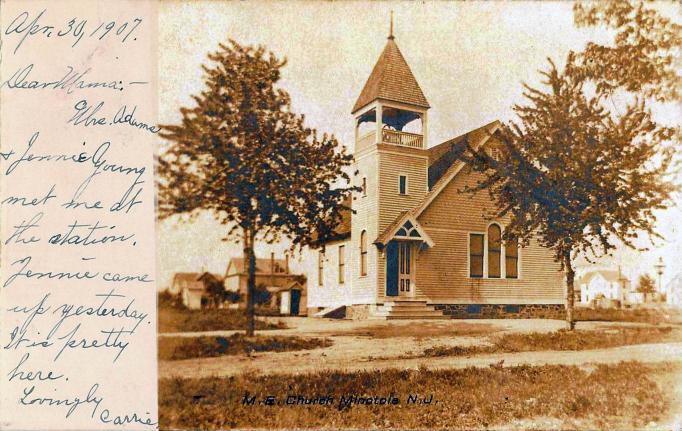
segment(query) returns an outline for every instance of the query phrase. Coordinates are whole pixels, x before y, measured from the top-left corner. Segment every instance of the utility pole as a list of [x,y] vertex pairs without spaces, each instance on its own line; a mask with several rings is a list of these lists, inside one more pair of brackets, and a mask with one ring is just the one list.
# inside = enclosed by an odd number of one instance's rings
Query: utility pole
[[659,257],[658,263],[654,265],[654,267],[658,276],[658,288],[659,294],[663,294],[662,287],[662,277],[665,266],[662,260],[662,257]]

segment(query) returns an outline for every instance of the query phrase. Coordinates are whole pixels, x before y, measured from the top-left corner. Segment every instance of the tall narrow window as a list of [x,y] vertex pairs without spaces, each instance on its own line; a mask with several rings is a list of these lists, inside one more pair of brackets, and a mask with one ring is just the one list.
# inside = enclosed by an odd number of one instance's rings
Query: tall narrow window
[[402,196],[407,194],[407,176],[403,175],[399,175],[399,192]]
[[490,150],[490,156],[494,161],[498,161],[498,163],[501,159],[501,151],[499,147],[492,147]]
[[470,258],[470,277],[479,278],[483,276],[484,243],[484,235],[480,234],[470,234],[470,242],[469,246]]
[[360,238],[360,276],[367,276],[367,247],[366,230],[362,230]]
[[321,250],[318,253],[318,284],[319,286],[323,286],[324,280],[324,254]]
[[488,239],[487,243],[488,247],[488,278],[500,278],[501,274],[501,230],[499,225],[493,224],[488,227]]
[[518,240],[515,238],[506,241],[505,246],[505,270],[506,278],[518,278]]
[[363,177],[362,182],[362,197],[367,196],[367,178],[365,177]]
[[345,247],[344,245],[340,245],[338,249],[339,254],[338,259],[338,280],[339,284],[343,284],[345,281]]

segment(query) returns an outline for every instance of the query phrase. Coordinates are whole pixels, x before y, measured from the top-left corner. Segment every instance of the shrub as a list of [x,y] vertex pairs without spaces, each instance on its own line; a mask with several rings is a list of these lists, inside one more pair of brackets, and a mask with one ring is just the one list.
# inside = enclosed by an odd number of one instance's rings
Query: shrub
[[[184,308],[159,307],[158,314],[159,323],[158,332],[162,333],[175,332],[194,332],[224,330],[243,330],[246,326],[246,318],[244,310],[226,309],[213,309],[191,310]],[[288,326],[282,322],[269,322],[261,320],[256,320],[256,330],[284,329]]]
[[265,352],[272,351],[277,352],[301,350],[308,350],[323,347],[328,347],[332,345],[331,340],[324,338],[306,338],[291,336],[264,336],[246,337],[242,332],[228,337],[212,336],[188,337],[159,337],[159,351],[158,356],[160,360],[177,360],[195,358],[215,357],[227,355],[249,354],[253,352]]
[[493,338],[492,345],[484,346],[435,346],[424,350],[424,356],[430,357],[437,356],[463,356],[477,354],[500,353],[508,353],[530,351],[555,350],[563,351],[570,350],[586,350],[638,344],[663,342],[679,338],[679,332],[673,333],[673,327],[655,327],[651,328],[620,328],[608,331],[586,331],[580,330],[568,331],[563,329],[555,332],[543,333],[536,332],[530,333],[514,333],[506,334]]

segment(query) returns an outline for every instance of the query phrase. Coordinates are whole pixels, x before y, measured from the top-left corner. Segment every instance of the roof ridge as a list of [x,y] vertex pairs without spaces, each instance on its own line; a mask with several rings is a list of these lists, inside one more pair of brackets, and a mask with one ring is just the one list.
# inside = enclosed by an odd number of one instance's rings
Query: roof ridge
[[[435,198],[445,187],[445,185],[455,178],[465,163],[459,159],[457,162],[452,164],[438,180],[434,184],[430,191],[410,210],[397,216],[393,223],[400,223],[408,217],[412,217],[416,220]],[[489,133],[481,138],[478,143],[473,144],[475,148],[479,148],[486,143],[491,136],[498,130],[501,123],[498,119],[492,122],[471,131],[462,136],[468,135],[475,132],[478,132],[488,126],[493,126],[493,128],[487,130]]]

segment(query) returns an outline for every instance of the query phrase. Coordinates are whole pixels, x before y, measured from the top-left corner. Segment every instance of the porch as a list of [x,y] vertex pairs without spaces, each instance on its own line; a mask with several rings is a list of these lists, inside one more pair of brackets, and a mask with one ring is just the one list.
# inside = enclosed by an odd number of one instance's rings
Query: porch
[[395,130],[383,129],[381,133],[381,138],[378,142],[376,139],[377,134],[375,131],[371,131],[360,137],[357,142],[357,147],[354,151],[358,152],[375,144],[381,143],[405,147],[423,149],[424,147],[424,142],[423,135],[419,134]]

